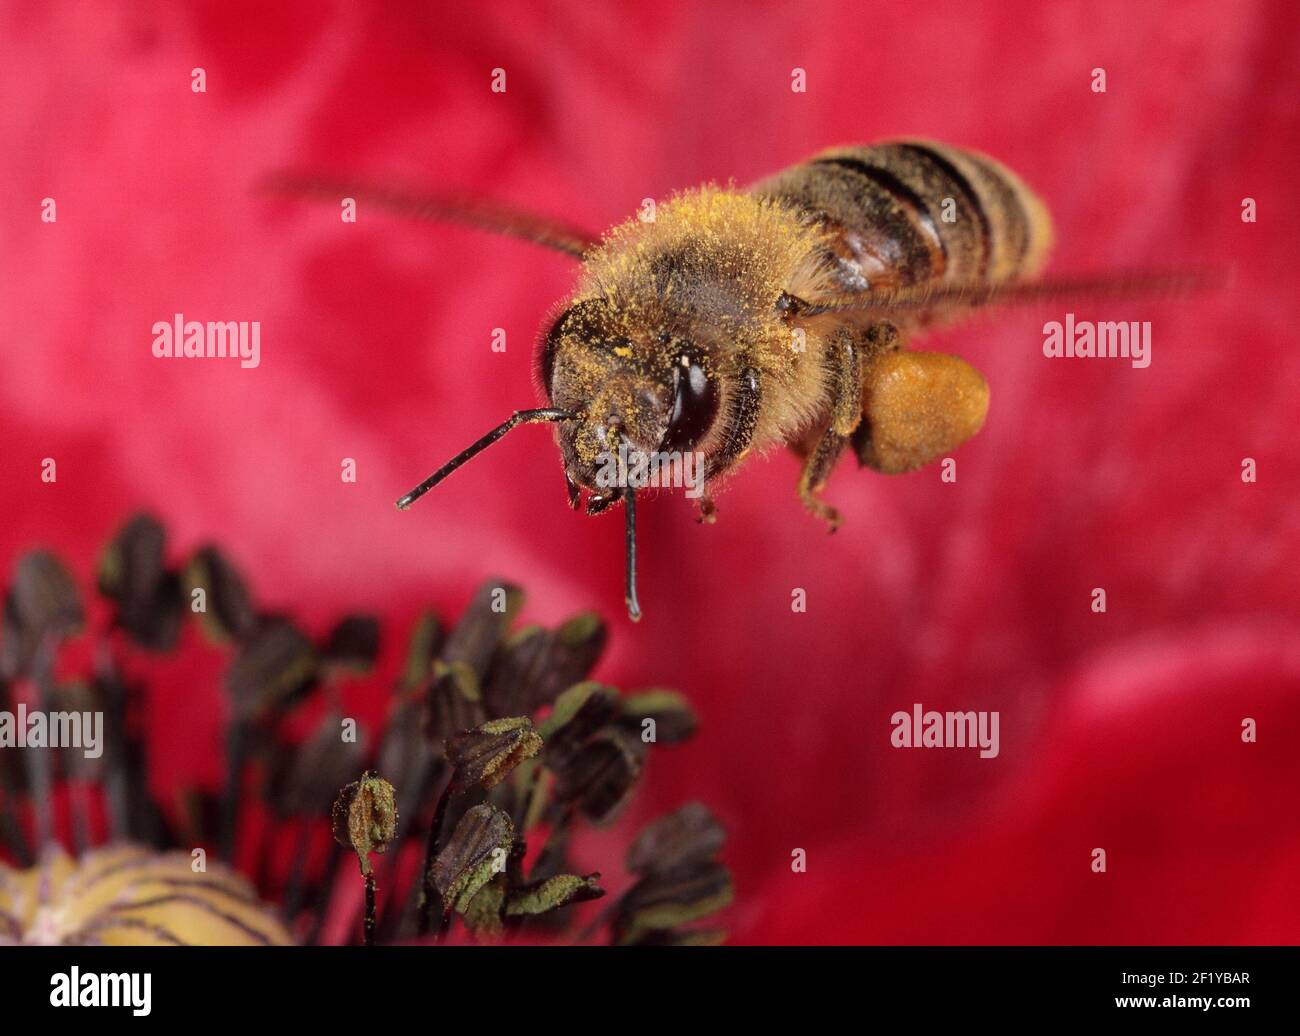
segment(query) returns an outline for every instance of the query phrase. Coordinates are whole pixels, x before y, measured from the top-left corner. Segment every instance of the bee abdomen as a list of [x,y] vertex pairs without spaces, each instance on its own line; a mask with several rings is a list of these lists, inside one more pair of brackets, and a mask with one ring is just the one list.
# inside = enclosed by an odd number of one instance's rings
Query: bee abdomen
[[976,153],[918,139],[827,151],[754,186],[755,194],[782,198],[833,230],[836,277],[845,291],[885,290],[933,281],[991,283],[1031,276],[1041,265],[1050,241],[1050,223],[1043,205],[1015,175],[994,160]]

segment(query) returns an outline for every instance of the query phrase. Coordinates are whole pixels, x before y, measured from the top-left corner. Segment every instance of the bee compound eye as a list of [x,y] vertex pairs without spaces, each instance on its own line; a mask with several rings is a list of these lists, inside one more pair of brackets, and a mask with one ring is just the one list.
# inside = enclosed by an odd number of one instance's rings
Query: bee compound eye
[[668,424],[659,449],[666,453],[690,448],[702,440],[711,428],[718,412],[719,396],[717,387],[700,364],[688,355],[683,355],[673,369],[672,380],[672,399]]

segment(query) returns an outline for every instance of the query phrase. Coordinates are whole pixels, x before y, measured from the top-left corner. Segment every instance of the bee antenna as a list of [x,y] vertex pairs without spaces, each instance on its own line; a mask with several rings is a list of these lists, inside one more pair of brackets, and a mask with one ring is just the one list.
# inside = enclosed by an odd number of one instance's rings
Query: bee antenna
[[462,465],[466,463],[520,424],[548,422],[552,423],[578,419],[578,415],[566,410],[555,408],[540,408],[517,411],[507,420],[489,432],[449,461],[395,503],[399,510],[405,510]]
[[623,495],[625,511],[626,559],[626,600],[629,618],[635,622],[640,620],[642,614],[637,596],[636,577],[636,528],[635,489],[628,485]]

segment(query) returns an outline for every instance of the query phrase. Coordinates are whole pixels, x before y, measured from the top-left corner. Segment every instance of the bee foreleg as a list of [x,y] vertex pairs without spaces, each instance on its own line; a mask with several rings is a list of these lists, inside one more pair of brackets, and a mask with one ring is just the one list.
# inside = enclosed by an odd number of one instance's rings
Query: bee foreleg
[[832,428],[828,428],[820,437],[805,458],[798,484],[798,494],[806,509],[812,514],[828,523],[829,531],[833,533],[841,522],[839,513],[816,496],[823,489],[843,449],[848,441],[847,437],[838,433]]
[[706,482],[725,472],[749,451],[757,425],[762,402],[759,371],[755,368],[747,366],[741,371],[733,400],[728,409],[722,443],[708,458],[705,465],[704,478]]

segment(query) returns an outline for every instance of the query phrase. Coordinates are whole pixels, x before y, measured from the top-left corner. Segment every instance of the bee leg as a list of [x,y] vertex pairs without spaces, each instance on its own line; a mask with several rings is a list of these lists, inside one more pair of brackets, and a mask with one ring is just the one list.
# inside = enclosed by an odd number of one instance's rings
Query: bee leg
[[871,392],[869,380],[879,368],[876,361],[885,354],[901,350],[903,343],[902,333],[892,323],[885,321],[871,325],[864,333],[861,348],[862,363],[860,368],[858,401],[859,420],[851,431],[851,444],[859,467],[869,467],[879,470],[875,461],[875,452],[872,443],[872,429],[869,415],[863,413],[864,402]]
[[806,509],[815,516],[827,522],[832,534],[842,521],[837,511],[819,499],[817,495],[822,491],[843,449],[848,442],[847,438],[828,427],[805,458],[798,485],[798,494]]
[[844,328],[831,339],[825,358],[827,379],[831,405],[830,431],[841,437],[849,437],[862,420],[862,379],[864,346],[853,329]]
[[706,491],[700,498],[698,506],[697,521],[701,524],[713,524],[717,521],[716,509],[716,505]]
[[834,532],[841,520],[837,511],[817,498],[849,439],[862,420],[862,397],[861,393],[864,344],[854,330],[845,327],[833,337],[825,355],[827,382],[830,398],[830,423],[817,438],[804,445],[807,450],[798,485],[799,496],[808,511],[828,523],[830,532]]
[[865,356],[872,357],[901,348],[903,344],[903,335],[896,325],[887,321],[872,324],[864,333],[864,345],[863,352]]
[[724,420],[725,435],[721,446],[707,460],[703,477],[706,482],[725,472],[748,453],[753,438],[762,404],[762,397],[759,372],[756,368],[747,367],[741,371],[737,384],[736,398]]
[[867,363],[863,380],[863,419],[853,436],[853,448],[861,465],[891,475],[916,470],[946,455],[979,430],[987,413],[989,395],[986,381],[976,369],[957,357],[935,352],[897,351],[877,356]]

